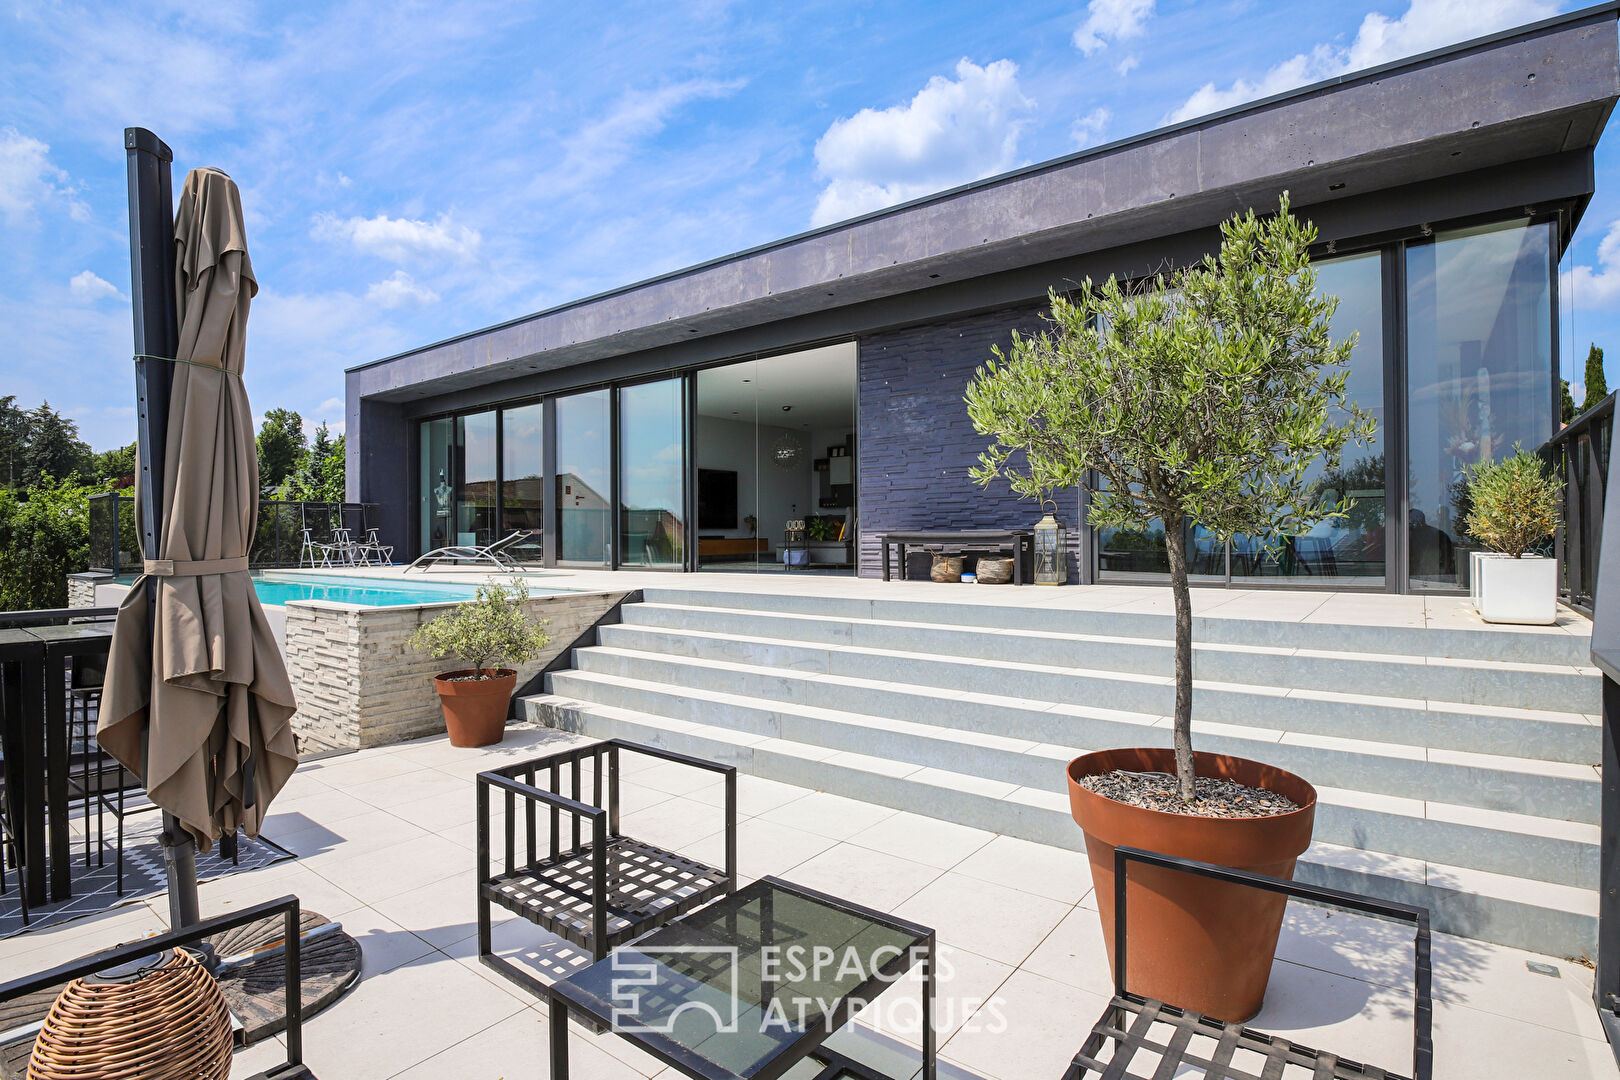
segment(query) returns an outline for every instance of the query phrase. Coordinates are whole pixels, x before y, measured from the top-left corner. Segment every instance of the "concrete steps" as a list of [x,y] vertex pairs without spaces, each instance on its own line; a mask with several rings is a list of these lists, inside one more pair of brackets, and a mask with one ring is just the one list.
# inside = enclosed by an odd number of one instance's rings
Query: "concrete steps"
[[[1087,749],[1125,745],[1170,746],[1171,683],[1165,643],[1152,639],[1146,617],[1006,607],[751,595],[752,610],[727,591],[648,590],[648,602],[624,607],[624,624],[601,628],[599,646],[574,651],[574,670],[553,673],[546,693],[523,702],[530,719],[600,737],[617,735],[736,763],[745,771],[1065,847],[1083,846],[1068,811],[1063,765]],[[1301,878],[1428,905],[1439,929],[1563,956],[1589,951],[1595,938],[1599,729],[1584,714],[1598,682],[1563,640],[1519,642],[1517,633],[1412,630],[1391,637],[1428,650],[1410,657],[1355,648],[1306,651],[1279,645],[1278,623],[1204,619],[1207,631],[1223,640],[1198,652],[1195,735],[1199,748],[1266,760],[1310,778],[1320,792],[1315,844],[1300,867]],[[1453,645],[1482,654],[1477,637],[1498,641],[1512,660],[1434,654]],[[1358,678],[1377,684],[1377,694],[1348,692]],[[951,608],[949,619],[917,621],[937,608]],[[1253,622],[1255,645],[1237,633]]]

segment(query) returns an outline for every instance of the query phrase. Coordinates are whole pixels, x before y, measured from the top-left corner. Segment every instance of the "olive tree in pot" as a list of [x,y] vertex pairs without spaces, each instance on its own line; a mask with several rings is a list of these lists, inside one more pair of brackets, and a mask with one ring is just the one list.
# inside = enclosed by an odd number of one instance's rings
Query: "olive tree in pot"
[[437,675],[434,679],[452,746],[473,747],[500,743],[517,674],[514,666],[534,658],[550,641],[541,621],[524,611],[529,592],[521,578],[509,582],[480,585],[476,598],[421,626],[410,638],[410,644],[436,658],[456,656],[466,667]]
[[[1067,768],[1073,814],[1085,833],[1105,939],[1113,956],[1113,847],[1124,844],[1288,878],[1310,840],[1316,795],[1310,784],[1288,772],[1250,760],[1192,750],[1193,648],[1185,522],[1196,522],[1220,537],[1292,537],[1347,508],[1322,502],[1315,473],[1338,468],[1344,445],[1372,437],[1374,421],[1346,398],[1352,340],[1335,340],[1329,328],[1338,300],[1317,294],[1308,252],[1316,230],[1290,215],[1286,194],[1276,216],[1243,215],[1223,224],[1220,250],[1194,266],[1129,284],[1085,282],[1069,297],[1052,291],[1046,326],[1034,336],[1014,335],[1009,353],[997,349],[966,391],[969,414],[978,431],[992,439],[973,474],[982,484],[1003,476],[1020,495],[1039,498],[1060,487],[1089,488],[1089,525],[1154,532],[1163,527],[1174,610],[1174,746],[1105,750],[1078,757]],[[1225,1020],[1245,1021],[1261,1008],[1286,899],[1154,868],[1132,871],[1132,938],[1127,966],[1133,991]]]
[[1467,533],[1487,546],[1489,552],[1475,553],[1471,565],[1473,602],[1482,618],[1492,623],[1553,624],[1557,616],[1557,560],[1529,551],[1549,538],[1557,527],[1562,485],[1540,458],[1516,445],[1514,454],[1502,460],[1481,462],[1470,467],[1467,476],[1468,511],[1464,524]]

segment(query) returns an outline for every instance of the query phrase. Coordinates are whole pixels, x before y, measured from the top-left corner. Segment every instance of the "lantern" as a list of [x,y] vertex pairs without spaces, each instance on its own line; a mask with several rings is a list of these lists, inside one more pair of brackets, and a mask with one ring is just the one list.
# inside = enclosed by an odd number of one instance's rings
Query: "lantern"
[[1066,583],[1067,577],[1066,546],[1066,528],[1055,518],[1053,510],[1048,509],[1043,517],[1034,527],[1034,584],[1039,585],[1061,585]]

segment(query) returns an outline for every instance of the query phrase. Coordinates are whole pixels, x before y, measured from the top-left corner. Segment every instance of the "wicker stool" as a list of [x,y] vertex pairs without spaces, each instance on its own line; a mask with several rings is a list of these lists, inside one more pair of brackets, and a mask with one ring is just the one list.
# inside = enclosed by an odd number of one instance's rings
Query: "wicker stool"
[[228,1008],[212,975],[184,950],[172,950],[111,971],[71,982],[62,990],[45,1021],[30,1056],[28,1080],[68,1080],[91,1077],[101,1080],[227,1080],[231,1066],[233,1038]]

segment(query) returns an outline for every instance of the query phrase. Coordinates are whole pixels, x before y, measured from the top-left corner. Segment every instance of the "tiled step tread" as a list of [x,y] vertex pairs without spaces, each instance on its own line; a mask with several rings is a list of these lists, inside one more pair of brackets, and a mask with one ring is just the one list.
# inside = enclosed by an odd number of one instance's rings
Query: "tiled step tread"
[[[1456,893],[1570,916],[1586,932],[1586,919],[1595,924],[1597,901],[1595,890],[1428,862],[1418,859],[1317,842],[1300,859],[1299,877],[1309,880],[1323,877],[1312,870],[1350,872],[1363,889],[1378,895],[1410,895],[1410,890]],[[908,807],[925,811],[945,804],[965,791],[1041,814],[1068,815],[1067,798],[1056,793],[1020,788],[996,795],[977,789],[978,778],[936,769],[921,769],[897,779],[908,787]],[[552,704],[636,728],[667,732],[696,739],[735,743],[735,733],[719,727],[679,721],[634,710],[571,700],[553,695],[537,695],[526,702]],[[768,737],[754,737],[747,745],[754,751],[800,758],[822,767],[882,774],[883,760],[833,752]],[[1080,849],[1077,830],[1064,836]],[[836,792],[837,784],[824,788]]]
[[[1278,620],[1257,616],[1233,616],[1213,610],[1194,615],[1195,639],[1201,642],[1272,642],[1280,646],[1302,645],[1378,653],[1395,651],[1408,654],[1506,660],[1516,658],[1582,666],[1589,663],[1590,635],[1583,620],[1566,612],[1562,614],[1574,627],[1501,628],[1435,625],[1423,626],[1316,620]],[[714,587],[677,589],[657,586],[643,591],[648,601],[661,604],[822,616],[843,619],[937,622],[987,629],[1051,629],[1061,632],[1088,632],[1097,626],[1128,630],[1131,636],[1168,638],[1171,617],[1165,613],[1055,607],[1012,600],[971,600],[942,596],[928,599],[820,596],[801,593],[740,592]]]
[[[1575,665],[1390,652],[1373,652],[1210,641],[1200,641],[1194,636],[1194,650],[1200,652],[1343,661],[1361,664],[1390,664],[1415,667],[1446,666],[1454,668],[1597,675],[1597,669]],[[1050,640],[1075,644],[1122,645],[1173,651],[1173,641],[1159,637],[984,626],[946,626],[934,623],[862,617],[859,624],[903,631],[959,633],[964,636],[964,646],[970,648],[974,637],[988,632],[1015,639]],[[712,614],[778,621],[784,624],[799,622],[836,627],[852,625],[852,619],[836,616],[695,604],[646,601],[634,606],[634,610],[651,613],[679,611],[700,614]],[[782,638],[804,644],[834,644],[800,638]]]
[[[1319,801],[1420,819],[1429,816],[1425,806],[1435,806],[1436,819],[1534,836],[1547,836],[1586,843],[1595,842],[1596,826],[1501,811],[1493,811],[1334,788],[1318,788]],[[782,711],[810,718],[904,734],[969,747],[989,748],[1022,754],[1036,754],[1064,763],[1087,749],[1028,743],[975,734],[970,738],[955,738],[963,732],[936,726],[782,702]],[[598,682],[666,693],[676,693],[711,703],[746,707],[757,704],[750,698],[699,689],[673,688],[665,684],[576,671],[566,673],[566,685]],[[806,747],[810,745],[720,726],[659,716],[660,722],[672,729],[724,733],[723,740],[738,745],[758,745],[766,741]],[[1018,787],[1006,781],[957,773],[976,785]],[[814,747],[819,760],[852,753],[834,748]],[[1055,769],[1050,791],[1062,795],[1061,770]],[[589,703],[593,710],[609,709],[629,714],[637,711]],[[1595,785],[1597,779],[1592,769],[1579,767]],[[910,762],[918,770],[931,767]]]
[[[1455,765],[1494,769],[1570,779],[1598,781],[1593,767],[1586,765],[1394,744],[1385,742],[1294,732],[1247,725],[1209,724],[1204,729],[1259,742],[1281,742],[1379,757],[1431,760]],[[966,740],[1022,752],[1034,743],[935,725],[822,708],[771,698],[765,703],[772,710],[829,718],[859,717],[861,723],[933,737],[942,732],[970,736]],[[819,673],[804,673],[703,657],[659,657],[666,662],[706,667],[781,679],[876,685],[876,681]],[[1066,715],[1091,716],[1147,726],[1164,726],[1168,718],[1064,704],[1060,707]],[[737,706],[762,706],[759,698],[681,685],[678,692]],[[576,669],[566,673],[645,689],[670,690],[668,683]],[[978,694],[973,697],[987,705],[1057,709],[1060,703]],[[575,654],[594,653],[631,660],[642,659],[642,653],[608,646],[592,646]],[[962,693],[909,685],[906,690],[926,696],[962,697]]]
[[[898,665],[911,661],[934,663],[947,659],[963,663],[993,665],[1004,671],[1128,682],[1148,686],[1174,686],[1174,675],[1137,672],[1106,668],[1089,668],[1074,664],[1056,665],[1004,660],[982,660],[969,657],[947,657],[937,654],[843,644],[698,629],[675,629],[646,624],[626,623],[611,628],[621,634],[664,635],[680,639],[744,644],[760,648],[863,655],[887,659]],[[1205,679],[1195,679],[1195,686],[1214,691],[1220,690],[1328,701],[1346,701],[1386,707],[1411,708],[1427,707],[1459,712],[1507,712],[1560,723],[1591,725],[1583,713],[1558,710],[1525,709],[1485,703],[1453,702],[1441,699],[1347,693],[1340,691]],[[1475,666],[1480,670],[1498,669],[1503,665],[1481,662]],[[1575,668],[1560,669],[1575,675]]]

